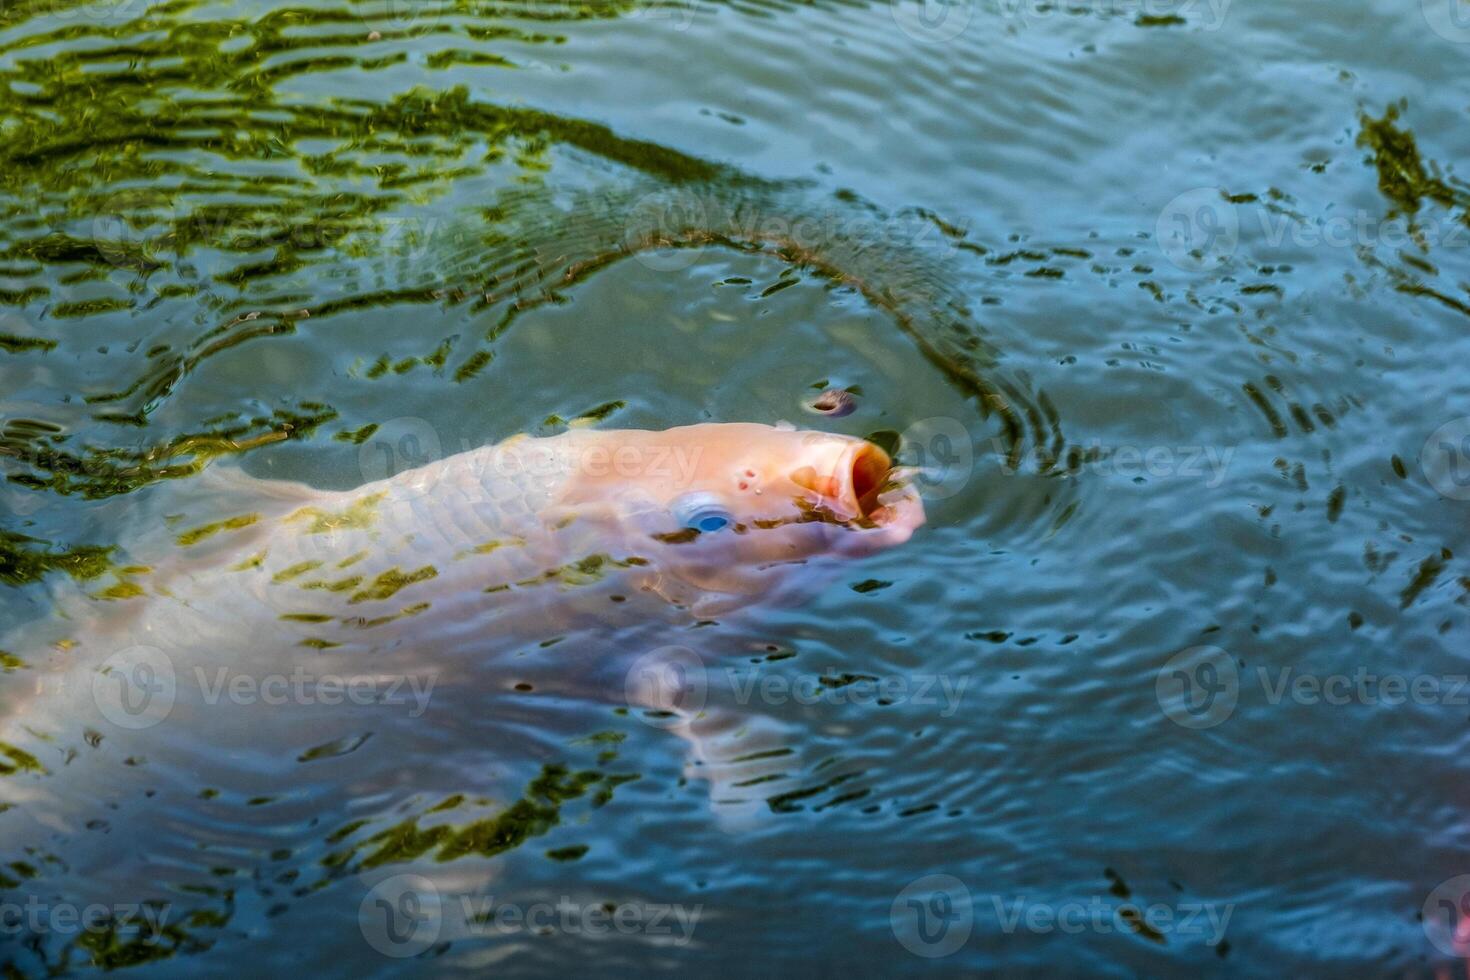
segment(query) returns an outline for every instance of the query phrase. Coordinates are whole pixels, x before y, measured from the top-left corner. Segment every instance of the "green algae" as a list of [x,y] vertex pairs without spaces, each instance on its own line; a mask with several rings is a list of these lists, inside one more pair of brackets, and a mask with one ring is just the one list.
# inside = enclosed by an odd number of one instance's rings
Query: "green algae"
[[261,515],[257,513],[250,513],[203,525],[176,536],[176,543],[183,547],[188,547],[210,538],[222,532],[240,530],[257,524],[261,519]]
[[[412,817],[367,836],[345,850],[332,853],[322,860],[328,868],[350,868],[359,871],[429,856],[442,863],[472,856],[490,857],[512,849],[559,826],[564,804],[590,795],[592,806],[600,806],[611,800],[616,787],[639,778],[637,774],[608,774],[593,770],[572,770],[563,764],[545,764],[540,773],[527,786],[522,797],[492,816],[458,824],[422,825],[423,818],[460,809],[468,802],[463,794],[457,794],[426,810],[422,816]],[[358,823],[335,831],[330,837],[333,842],[343,841],[365,825]]]
[[424,566],[412,572],[405,573],[398,569],[391,569],[380,574],[365,588],[355,593],[349,600],[350,605],[368,601],[380,601],[391,597],[401,590],[419,582],[430,580],[438,576],[438,571],[432,566]]
[[27,585],[38,582],[51,573],[60,572],[77,581],[89,581],[99,577],[113,568],[111,557],[116,548],[86,545],[58,551],[46,542],[24,535],[0,529],[0,582],[13,586]]

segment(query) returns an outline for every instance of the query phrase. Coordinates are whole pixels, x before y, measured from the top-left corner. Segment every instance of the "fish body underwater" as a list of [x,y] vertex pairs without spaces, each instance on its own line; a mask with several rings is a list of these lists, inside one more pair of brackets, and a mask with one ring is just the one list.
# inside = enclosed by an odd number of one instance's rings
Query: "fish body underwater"
[[[576,429],[548,438],[516,437],[346,491],[330,491],[214,468],[161,501],[169,530],[130,542],[112,580],[59,596],[53,613],[0,643],[26,664],[0,694],[1,828],[6,851],[61,849],[84,894],[112,896],[137,874],[115,858],[119,842],[140,850],[164,878],[197,864],[202,840],[239,851],[260,846],[258,827],[216,825],[199,806],[171,807],[169,801],[223,793],[238,799],[278,799],[280,764],[352,754],[347,776],[291,790],[300,815],[385,800],[408,789],[462,785],[465,770],[492,765],[497,744],[463,744],[464,718],[481,725],[478,741],[537,722],[516,700],[519,689],[607,704],[626,697],[635,709],[667,706],[623,683],[629,661],[709,616],[745,615],[754,604],[798,599],[843,561],[902,544],[924,521],[923,503],[883,450],[861,439],[757,424],[710,423],[657,431]],[[668,725],[700,760],[699,730],[691,718]],[[442,751],[413,750],[414,772],[402,771],[398,750],[427,741]],[[447,708],[422,720],[431,696]],[[321,677],[342,679],[324,691]]]
[[520,437],[441,460],[349,491],[323,491],[298,483],[255,479],[233,470],[213,470],[191,490],[214,514],[174,514],[170,533],[132,543],[114,584],[63,602],[57,624],[113,646],[125,636],[172,646],[236,637],[243,627],[256,643],[373,652],[438,636],[451,643],[508,619],[532,615],[541,624],[578,606],[563,589],[533,589],[542,583],[567,585],[622,569],[631,583],[695,614],[733,609],[780,591],[792,566],[829,556],[852,557],[900,544],[924,521],[922,503],[912,488],[895,480],[887,453],[861,439],[754,424],[722,423],[663,430],[574,430],[549,438]]

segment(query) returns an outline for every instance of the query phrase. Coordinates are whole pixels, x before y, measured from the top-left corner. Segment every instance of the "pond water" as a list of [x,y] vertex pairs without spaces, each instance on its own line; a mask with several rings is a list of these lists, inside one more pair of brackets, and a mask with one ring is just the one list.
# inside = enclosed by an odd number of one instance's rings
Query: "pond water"
[[[913,0],[251,3],[22,0],[0,10],[0,598],[8,733],[0,764],[0,962],[23,977],[121,968],[151,976],[311,972],[358,976],[603,973],[1079,975],[1451,975],[1470,951],[1470,657],[1470,382],[1470,186],[1455,170],[1469,150],[1470,19],[1461,0],[1266,3],[1224,0]],[[427,711],[349,706],[338,742],[286,752],[217,752],[206,714],[134,732],[82,732],[25,706],[65,648],[41,644],[68,592],[134,602],[127,556],[191,523],[227,517],[199,482],[216,466],[342,490],[523,432],[777,420],[874,439],[920,470],[929,521],[905,546],[845,565],[802,601],[562,637],[552,625],[523,664],[449,662]],[[703,704],[733,773],[701,779],[669,725],[624,700],[625,678],[644,652],[673,643],[696,654]],[[853,391],[853,413],[829,418],[807,407],[827,387]],[[70,791],[96,803],[50,819],[43,801]]]

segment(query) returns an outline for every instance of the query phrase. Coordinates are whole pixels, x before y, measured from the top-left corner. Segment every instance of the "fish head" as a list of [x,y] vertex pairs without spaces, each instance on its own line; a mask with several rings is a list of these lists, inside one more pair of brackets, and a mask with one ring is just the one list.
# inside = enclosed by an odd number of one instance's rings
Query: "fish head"
[[781,585],[793,568],[823,557],[850,558],[872,554],[904,543],[926,519],[917,491],[880,446],[856,437],[751,423],[706,423],[653,432],[633,430],[600,432],[602,457],[636,464],[577,478],[582,500],[619,500],[634,550],[649,561],[660,593],[676,601],[721,596],[734,600],[766,594]]

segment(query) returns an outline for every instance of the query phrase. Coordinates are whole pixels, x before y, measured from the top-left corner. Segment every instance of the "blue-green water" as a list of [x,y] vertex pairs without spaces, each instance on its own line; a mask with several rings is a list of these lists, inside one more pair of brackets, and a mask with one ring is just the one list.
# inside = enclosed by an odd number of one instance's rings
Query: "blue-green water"
[[[477,680],[444,691],[420,716],[362,710],[326,757],[261,756],[166,772],[130,752],[128,732],[56,731],[0,758],[0,961],[22,976],[113,968],[154,975],[310,972],[358,976],[565,972],[885,975],[964,970],[1007,975],[1454,975],[1470,865],[1467,780],[1470,437],[1470,187],[1455,172],[1466,152],[1470,12],[1462,2],[910,3],[158,3],[11,3],[0,19],[0,435],[3,625],[21,640],[45,627],[57,588],[100,592],[126,582],[127,543],[177,534],[166,518],[207,464],[343,489],[524,431],[549,435],[582,415],[610,428],[778,419],[877,439],[928,470],[929,522],[906,546],[851,565],[814,599],[720,620],[548,645],[518,674],[439,665]],[[688,774],[684,742],[624,702],[624,679],[642,652],[668,642],[696,650],[726,758],[751,758],[730,800]],[[99,770],[96,815],[42,824],[27,809],[83,764]],[[48,664],[8,639],[7,705],[42,682]],[[74,918],[95,903],[118,917],[143,902],[160,911],[163,929]],[[828,386],[855,388],[857,411],[828,419],[804,405]],[[161,727],[181,746],[209,742],[207,720]],[[459,827],[472,842],[452,847],[431,826]]]

